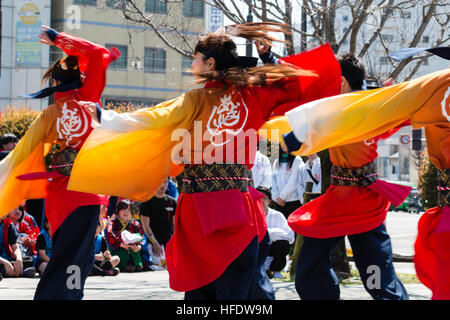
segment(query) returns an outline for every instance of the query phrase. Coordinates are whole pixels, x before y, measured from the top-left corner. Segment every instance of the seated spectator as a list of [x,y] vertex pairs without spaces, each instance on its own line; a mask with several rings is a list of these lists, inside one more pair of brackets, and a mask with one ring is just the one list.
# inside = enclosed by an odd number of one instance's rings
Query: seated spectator
[[[4,216],[0,218],[0,272],[3,277],[18,277],[20,276],[34,278],[35,270],[32,261],[27,261],[24,263],[21,249],[19,245],[19,233],[12,222]],[[20,210],[17,208],[12,211]]]
[[102,233],[102,224],[100,220],[99,221],[96,232],[94,243],[94,265],[92,270],[91,275],[112,276],[117,276],[121,271],[116,267],[120,262],[119,256],[112,256],[108,249],[106,240]]
[[176,207],[176,200],[165,193],[169,182],[169,180],[165,180],[157,191],[153,198],[152,198],[146,202],[142,203],[140,212],[142,225],[146,235],[152,245],[152,250],[155,256],[159,256],[163,254],[161,246],[166,246],[173,234],[174,230],[174,218]]
[[100,220],[99,218],[101,228],[100,233],[100,234],[104,235],[104,232],[110,220],[110,218],[108,215],[108,206],[104,205],[100,205]]
[[15,147],[18,141],[17,137],[13,134],[4,134],[0,139],[0,161],[8,155],[10,151],[12,151]]
[[46,218],[44,224],[44,228],[40,233],[37,239],[35,248],[37,252],[36,268],[41,276],[45,269],[49,261],[51,256],[52,244],[51,233],[49,229],[49,224]]
[[132,234],[136,234],[142,236],[144,233],[142,228],[139,222],[131,218],[132,216],[130,201],[123,199],[119,201],[117,208],[117,216],[113,218],[107,228],[105,235],[113,256],[115,255],[119,256],[120,260],[119,267],[120,271],[130,272],[141,271],[143,270],[143,265],[141,253],[142,246],[138,242],[131,244],[127,244],[122,237],[123,232],[127,231]]
[[35,246],[37,238],[40,232],[39,228],[35,224],[34,219],[29,215],[25,213],[24,208],[21,206],[14,210],[8,213],[7,220],[10,220],[14,225],[19,233],[19,243],[22,247],[24,256],[33,257],[37,254],[35,250]]
[[269,207],[271,196],[271,192],[266,188],[262,187],[258,187],[257,190],[265,195],[265,197],[261,199],[266,216],[269,236],[270,238],[270,246],[268,256],[266,260],[266,265],[269,272],[273,272],[273,278],[283,278],[281,271],[286,265],[286,257],[288,254],[290,249],[290,245],[294,243],[295,239],[295,235],[293,231],[289,226],[285,217],[282,213]]

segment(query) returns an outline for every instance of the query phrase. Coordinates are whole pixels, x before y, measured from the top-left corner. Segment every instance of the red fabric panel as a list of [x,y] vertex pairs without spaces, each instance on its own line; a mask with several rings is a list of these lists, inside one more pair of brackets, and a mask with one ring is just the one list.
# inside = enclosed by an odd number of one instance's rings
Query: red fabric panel
[[422,283],[430,289],[433,293],[432,300],[450,300],[450,232],[448,223],[450,215],[450,207],[436,207],[429,210],[423,214],[419,221],[418,228],[418,235],[414,246],[415,250],[414,262],[417,276]]
[[[196,205],[193,194],[181,194],[178,200],[175,216],[175,232],[165,249],[166,258],[171,289],[178,291],[190,291],[203,286],[217,279],[225,270],[241,253],[255,236],[259,236],[262,228],[258,226],[261,220],[260,206],[255,206],[254,199],[249,192],[245,193],[241,192],[239,194],[231,193],[242,200],[232,199],[233,203],[242,201],[248,223],[242,224],[227,228],[219,229],[205,236],[199,216],[212,215],[213,218],[225,212],[219,211],[204,211],[205,207]],[[227,204],[213,192],[204,193],[203,200],[209,203],[217,202],[227,208]]]
[[332,185],[325,194],[305,204],[291,214],[288,219],[288,223],[294,232],[308,237],[319,238],[329,238],[360,233],[369,231],[377,227],[384,222],[390,203],[381,195],[367,188],[362,187],[336,186]]

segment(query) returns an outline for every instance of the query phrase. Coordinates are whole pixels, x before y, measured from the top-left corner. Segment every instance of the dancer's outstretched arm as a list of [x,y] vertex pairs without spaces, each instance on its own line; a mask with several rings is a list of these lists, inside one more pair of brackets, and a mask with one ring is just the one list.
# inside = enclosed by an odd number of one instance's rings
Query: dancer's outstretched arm
[[410,119],[413,127],[417,128],[429,125],[444,123],[448,124],[450,120],[450,69],[445,69],[416,79],[389,87],[368,91],[361,91],[323,99],[306,104],[286,113],[286,118],[275,119],[268,127],[286,127],[287,120],[293,131],[285,137],[286,144],[290,147],[290,152],[300,148],[298,154],[307,155],[323,150],[330,147],[349,144],[378,136]]

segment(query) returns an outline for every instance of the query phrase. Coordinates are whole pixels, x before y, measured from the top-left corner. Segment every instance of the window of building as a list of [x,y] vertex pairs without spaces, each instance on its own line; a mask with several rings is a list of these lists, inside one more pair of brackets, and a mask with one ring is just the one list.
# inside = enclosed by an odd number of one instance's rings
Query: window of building
[[389,62],[387,57],[383,56],[379,58],[379,61],[380,65],[387,65]]
[[427,43],[429,43],[429,36],[423,36],[422,38],[422,42]]
[[146,12],[153,13],[166,14],[167,12],[167,2],[163,0],[146,0],[145,3],[145,8]]
[[[193,62],[192,58],[184,56],[182,56],[181,65],[182,73],[186,74],[187,73],[186,70],[191,68],[192,60]],[[190,74],[189,72],[188,74]]]
[[106,6],[115,9],[125,9],[126,7],[126,0],[106,0]]
[[199,0],[184,0],[183,3],[183,15],[186,16],[190,17],[203,18],[204,15],[203,2]]
[[409,159],[408,157],[404,157],[403,160],[402,172],[400,173],[408,175],[409,173]]
[[109,65],[111,67],[109,68],[123,69],[127,69],[128,67],[127,60],[128,62],[128,47],[124,45],[106,44],[105,47],[109,49],[109,48],[113,47],[117,48],[120,53],[120,57]]
[[407,11],[403,11],[402,13],[401,11],[401,18],[406,19],[410,19],[411,17],[411,12]]
[[348,21],[349,20],[349,16],[348,15],[344,15],[343,17],[343,21]]
[[144,57],[144,71],[149,72],[165,72],[166,70],[166,52],[164,49],[158,48],[145,48]]
[[74,0],[73,2],[74,4],[83,5],[87,5],[96,6],[97,4],[97,0]]
[[388,42],[392,42],[394,37],[392,36],[394,35],[388,34],[382,34],[381,37],[383,41]]

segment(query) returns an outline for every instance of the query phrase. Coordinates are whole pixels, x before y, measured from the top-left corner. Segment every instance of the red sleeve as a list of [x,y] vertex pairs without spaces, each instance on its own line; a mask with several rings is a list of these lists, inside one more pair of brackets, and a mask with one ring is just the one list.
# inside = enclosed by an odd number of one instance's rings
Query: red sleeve
[[262,108],[265,119],[281,115],[294,108],[302,104],[319,99],[340,94],[341,72],[340,66],[329,44],[326,44],[307,51],[280,59],[280,63],[291,64],[305,70],[310,71],[315,75],[286,78],[276,82],[271,85],[254,89],[259,103]]
[[384,133],[374,138],[377,142],[378,141],[382,139],[387,139],[393,135],[397,132],[402,128],[411,125],[411,121],[410,119],[402,123],[396,127],[391,129]]
[[118,58],[121,54],[113,47],[111,51],[102,46],[74,36],[61,32],[56,37],[54,41],[55,45],[62,49],[68,55],[78,56],[79,62],[80,70],[84,75],[83,86],[78,90],[81,100],[99,102],[106,83],[106,71],[110,62]]

